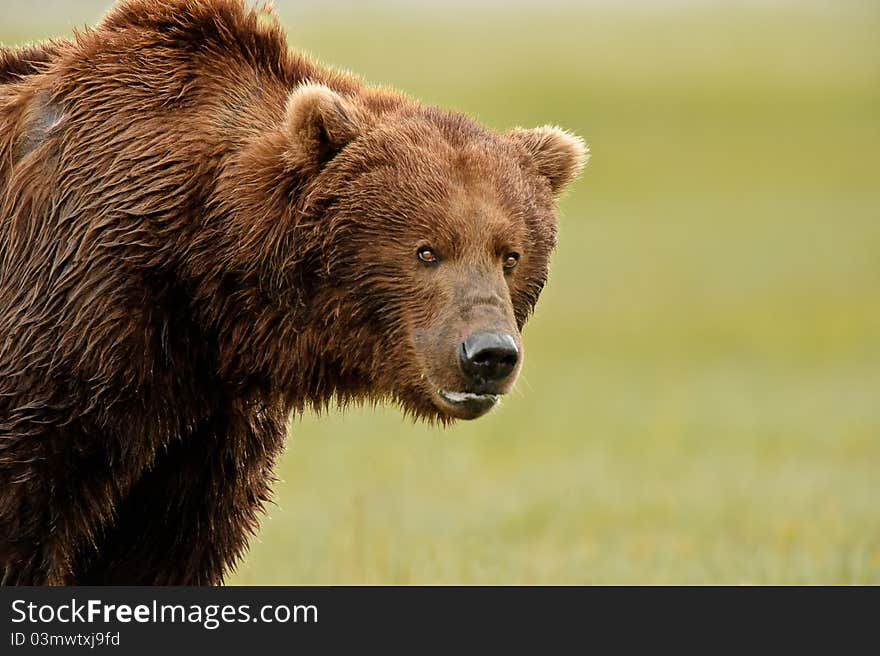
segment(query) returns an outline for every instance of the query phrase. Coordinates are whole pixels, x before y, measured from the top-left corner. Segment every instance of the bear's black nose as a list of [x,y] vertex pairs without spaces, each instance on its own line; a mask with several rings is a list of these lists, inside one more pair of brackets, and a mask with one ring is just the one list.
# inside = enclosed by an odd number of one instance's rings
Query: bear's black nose
[[519,357],[519,351],[513,336],[505,332],[496,332],[483,331],[471,334],[461,345],[459,355],[462,372],[477,386],[503,382],[516,367]]

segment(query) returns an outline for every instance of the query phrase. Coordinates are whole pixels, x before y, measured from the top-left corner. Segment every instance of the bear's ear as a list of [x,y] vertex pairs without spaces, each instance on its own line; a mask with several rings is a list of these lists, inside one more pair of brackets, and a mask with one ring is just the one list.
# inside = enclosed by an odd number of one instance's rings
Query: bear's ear
[[356,138],[363,128],[364,118],[360,109],[342,95],[322,84],[314,83],[306,83],[294,89],[288,100],[286,110],[286,129],[298,151],[307,158],[319,164],[325,163],[334,157],[343,147]]
[[556,126],[545,126],[533,129],[515,129],[509,133],[509,138],[523,148],[529,156],[538,172],[549,180],[552,193],[556,195],[580,173],[589,158],[589,150],[583,139]]

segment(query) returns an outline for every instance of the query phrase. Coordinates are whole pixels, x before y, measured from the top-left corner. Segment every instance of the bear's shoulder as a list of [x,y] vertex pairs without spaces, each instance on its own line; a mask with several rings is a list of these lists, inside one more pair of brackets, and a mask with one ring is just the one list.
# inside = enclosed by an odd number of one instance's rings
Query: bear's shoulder
[[285,34],[274,15],[270,11],[249,9],[241,0],[122,0],[111,9],[94,31],[97,37],[112,37],[116,44],[136,49],[149,49],[160,48],[166,52],[178,51],[182,55],[193,54],[221,59],[235,58],[262,69],[270,69],[282,75],[288,74],[292,63],[289,54]]

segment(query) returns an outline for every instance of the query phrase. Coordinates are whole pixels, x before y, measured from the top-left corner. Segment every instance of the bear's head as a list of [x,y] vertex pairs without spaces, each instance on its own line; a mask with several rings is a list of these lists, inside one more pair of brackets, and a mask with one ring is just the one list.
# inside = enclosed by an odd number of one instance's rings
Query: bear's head
[[346,95],[319,84],[303,84],[288,99],[285,123],[289,167],[310,180],[296,195],[295,222],[287,245],[301,274],[298,284],[312,325],[320,328],[309,339],[318,346],[320,367],[333,381],[323,385],[340,398],[394,399],[413,415],[435,419],[472,419],[483,415],[513,386],[524,360],[520,332],[547,279],[548,261],[556,239],[555,199],[586,163],[587,151],[584,141],[558,128],[518,129],[504,135],[489,131],[465,116],[382,96]]

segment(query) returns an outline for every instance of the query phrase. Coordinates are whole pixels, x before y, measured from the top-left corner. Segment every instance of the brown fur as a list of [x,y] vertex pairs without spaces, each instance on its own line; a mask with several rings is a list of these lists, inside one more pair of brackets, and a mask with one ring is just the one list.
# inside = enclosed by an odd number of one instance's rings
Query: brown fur
[[[423,106],[395,92],[373,88],[288,51],[282,31],[234,0],[128,0],[74,39],[0,53],[0,570],[5,584],[217,584],[242,554],[270,492],[273,463],[282,448],[289,413],[334,402],[395,400],[415,416],[444,422],[457,415],[436,398],[437,389],[464,389],[455,348],[472,330],[502,328],[518,335],[542,288],[555,238],[554,196],[576,175],[586,156],[582,142],[553,127],[496,135],[461,115]],[[424,266],[415,252],[426,243],[442,255],[438,266]],[[521,254],[518,267],[506,272],[499,263],[510,250]]]

